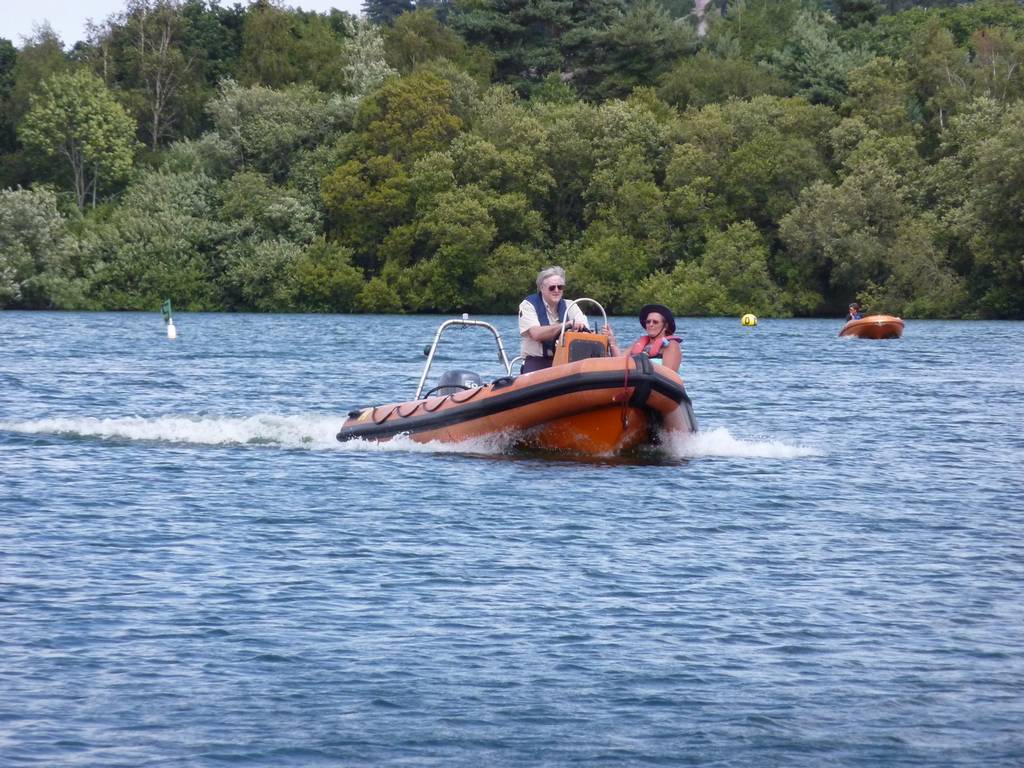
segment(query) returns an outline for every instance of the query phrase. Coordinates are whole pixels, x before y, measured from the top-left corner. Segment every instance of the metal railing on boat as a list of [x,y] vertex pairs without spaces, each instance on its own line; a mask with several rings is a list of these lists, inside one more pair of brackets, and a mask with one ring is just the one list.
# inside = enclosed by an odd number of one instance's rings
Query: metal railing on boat
[[484,321],[469,319],[468,314],[463,314],[462,318],[447,320],[440,325],[430,346],[427,353],[428,358],[418,384],[414,399],[419,400],[425,383],[434,359],[438,344],[442,335],[446,329],[453,327],[481,327],[490,331],[494,337],[498,348],[498,362],[504,366],[507,374],[511,375],[511,363],[508,358],[499,331],[491,324]]

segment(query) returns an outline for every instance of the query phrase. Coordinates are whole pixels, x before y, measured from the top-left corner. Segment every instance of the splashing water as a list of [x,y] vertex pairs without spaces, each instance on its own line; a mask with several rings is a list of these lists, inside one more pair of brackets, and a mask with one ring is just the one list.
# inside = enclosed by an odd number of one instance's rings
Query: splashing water
[[[452,443],[420,443],[402,435],[386,442],[355,440],[339,444],[335,437],[341,421],[336,415],[311,414],[297,415],[258,414],[246,417],[177,416],[97,418],[89,417],[0,422],[0,428],[18,433],[206,445],[252,445],[294,449],[337,450],[348,452],[397,452],[478,454],[491,455],[507,453],[514,440],[513,436],[501,435]],[[675,459],[690,459],[712,457],[794,459],[821,455],[820,451],[804,446],[794,446],[772,439],[750,440],[736,438],[725,428],[719,427],[709,431],[683,436],[671,436],[662,446],[662,452]]]
[[736,438],[725,428],[719,427],[709,431],[680,436],[672,436],[667,442],[665,447],[674,456],[678,458],[728,457],[739,458],[793,459],[820,456],[821,451],[805,446],[792,446],[780,441],[770,439],[748,440]]
[[317,414],[293,415],[258,414],[245,417],[163,416],[149,418],[137,417],[99,418],[56,418],[20,421],[0,421],[0,429],[27,434],[177,443],[196,445],[248,445],[317,450],[338,450],[351,452],[394,451],[431,453],[446,452],[491,454],[507,451],[509,440],[506,436],[466,441],[457,444],[417,443],[406,437],[399,436],[385,443],[356,440],[343,443],[337,442],[336,433],[342,421],[338,416]]

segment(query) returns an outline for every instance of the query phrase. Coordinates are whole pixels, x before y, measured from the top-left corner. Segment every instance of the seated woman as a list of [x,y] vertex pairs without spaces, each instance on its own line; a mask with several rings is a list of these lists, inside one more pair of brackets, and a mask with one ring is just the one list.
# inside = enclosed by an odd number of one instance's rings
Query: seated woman
[[847,318],[846,316],[846,321],[858,320],[862,318],[860,303],[855,301],[849,304]]
[[675,319],[671,311],[663,305],[657,304],[644,305],[639,314],[640,325],[645,329],[645,334],[639,337],[627,351],[621,351],[610,328],[603,329],[609,336],[609,346],[613,356],[632,355],[645,353],[654,361],[678,372],[682,357],[681,339],[675,335],[676,327]]

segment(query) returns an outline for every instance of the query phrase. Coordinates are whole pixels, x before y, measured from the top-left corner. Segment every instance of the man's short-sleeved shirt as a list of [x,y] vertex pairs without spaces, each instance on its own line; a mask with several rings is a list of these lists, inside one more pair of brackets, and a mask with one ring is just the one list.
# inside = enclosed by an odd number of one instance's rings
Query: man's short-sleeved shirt
[[[525,356],[544,356],[543,346],[541,342],[531,339],[527,333],[529,329],[541,325],[534,306],[528,299],[524,299],[519,306],[519,330],[521,338],[521,354]],[[568,307],[567,314],[570,324],[577,321],[583,324],[590,325],[588,320],[577,305]],[[559,324],[557,305],[553,311],[545,302],[549,324]]]

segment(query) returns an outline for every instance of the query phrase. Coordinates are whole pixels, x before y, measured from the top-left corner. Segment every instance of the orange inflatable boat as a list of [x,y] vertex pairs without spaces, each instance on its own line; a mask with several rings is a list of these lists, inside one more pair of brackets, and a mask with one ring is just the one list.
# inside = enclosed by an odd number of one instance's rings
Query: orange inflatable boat
[[[603,334],[562,330],[551,368],[515,376],[505,353],[498,330],[488,323],[465,317],[444,322],[438,330],[414,399],[408,401],[351,410],[337,437],[341,442],[356,439],[384,441],[403,434],[418,442],[455,442],[495,435],[508,435],[517,447],[583,455],[614,455],[657,442],[662,431],[693,432],[698,427],[681,377],[642,354],[630,357],[609,357],[608,340]],[[507,375],[484,383],[476,373],[466,370],[447,371],[433,389],[421,396],[441,334],[449,327],[484,327],[494,335]]]
[[856,320],[849,320],[838,333],[840,337],[849,336],[870,339],[884,339],[901,338],[904,328],[904,321],[898,317],[886,315],[869,315]]

